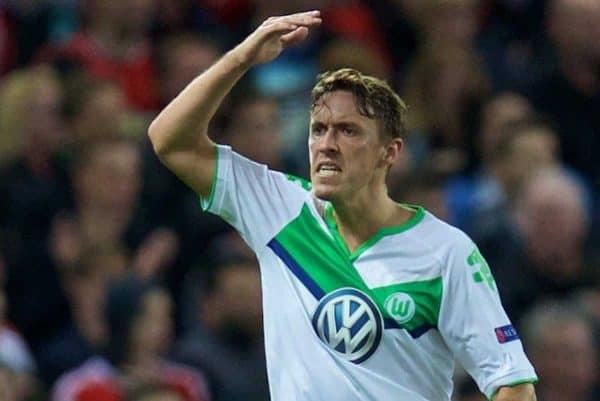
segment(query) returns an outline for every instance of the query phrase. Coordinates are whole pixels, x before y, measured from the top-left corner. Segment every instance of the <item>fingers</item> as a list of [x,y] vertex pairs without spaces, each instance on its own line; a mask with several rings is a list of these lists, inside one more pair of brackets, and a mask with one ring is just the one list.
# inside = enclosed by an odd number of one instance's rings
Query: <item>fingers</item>
[[310,27],[320,25],[322,21],[320,15],[320,11],[316,10],[317,11],[312,11],[299,13],[288,15],[268,18],[263,24],[263,26],[269,26],[274,25],[285,24]]
[[280,40],[285,47],[291,46],[296,44],[307,38],[309,32],[307,28],[302,26],[295,29],[293,31],[281,36]]

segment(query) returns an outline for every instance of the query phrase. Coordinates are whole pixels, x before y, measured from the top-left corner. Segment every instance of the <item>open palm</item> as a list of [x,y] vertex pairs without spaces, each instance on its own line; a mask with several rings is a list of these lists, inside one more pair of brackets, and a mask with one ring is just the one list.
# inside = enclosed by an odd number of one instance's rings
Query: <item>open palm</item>
[[245,52],[247,61],[252,64],[257,64],[266,63],[277,57],[285,48],[293,45],[305,39],[308,35],[309,29],[320,24],[321,20],[319,11],[312,11],[277,17],[271,17],[264,21],[240,46]]

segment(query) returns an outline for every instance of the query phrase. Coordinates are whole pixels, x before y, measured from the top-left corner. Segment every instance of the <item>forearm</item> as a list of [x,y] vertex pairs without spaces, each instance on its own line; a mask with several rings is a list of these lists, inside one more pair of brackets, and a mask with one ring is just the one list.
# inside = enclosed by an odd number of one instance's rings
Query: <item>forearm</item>
[[306,38],[309,27],[320,24],[319,11],[313,11],[285,16],[269,18],[241,43],[229,52],[210,68],[192,81],[153,121],[148,131],[154,150],[163,163],[184,182],[202,196],[209,196],[216,170],[216,158],[215,145],[209,138],[207,134],[209,123],[226,95],[251,66],[267,62],[279,55],[285,46],[292,45]]
[[493,396],[492,401],[537,401],[535,390],[533,385],[529,383],[525,383],[512,387],[501,387],[494,397]]
[[197,148],[212,148],[213,144],[207,136],[208,125],[224,98],[238,81],[250,67],[239,48],[235,48],[226,54],[216,63],[206,71],[196,78],[174,99],[168,104],[153,121],[149,129],[149,136],[156,152],[160,155],[175,150]]

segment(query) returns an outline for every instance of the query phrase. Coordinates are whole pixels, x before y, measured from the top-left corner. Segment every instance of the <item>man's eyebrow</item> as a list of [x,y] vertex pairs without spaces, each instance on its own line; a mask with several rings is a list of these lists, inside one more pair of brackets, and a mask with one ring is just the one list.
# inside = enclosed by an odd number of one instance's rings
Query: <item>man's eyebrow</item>
[[333,124],[334,126],[339,127],[344,127],[359,128],[361,127],[360,124],[350,121],[341,121]]

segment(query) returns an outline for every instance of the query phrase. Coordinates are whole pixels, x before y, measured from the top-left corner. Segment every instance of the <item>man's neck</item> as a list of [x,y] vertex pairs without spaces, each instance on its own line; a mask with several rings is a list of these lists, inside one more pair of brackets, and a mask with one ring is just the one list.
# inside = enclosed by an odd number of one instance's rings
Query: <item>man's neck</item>
[[344,239],[350,251],[352,252],[383,228],[402,224],[411,218],[413,213],[406,209],[402,208],[388,196],[385,191],[365,197],[356,196],[349,201],[339,202],[332,202],[335,212],[334,217],[338,226],[338,230]]

